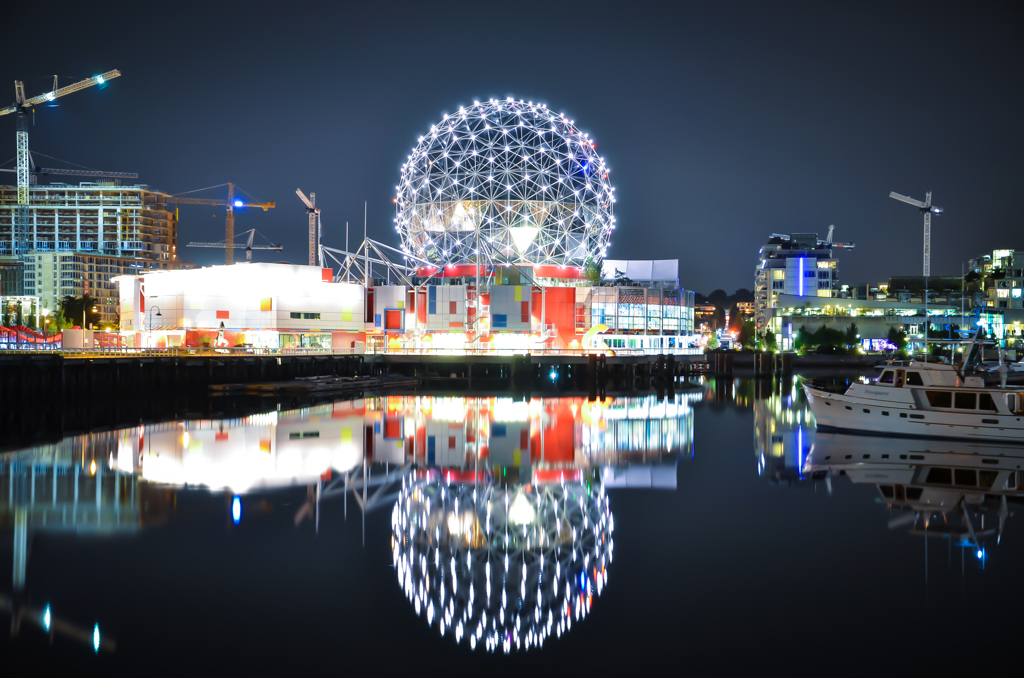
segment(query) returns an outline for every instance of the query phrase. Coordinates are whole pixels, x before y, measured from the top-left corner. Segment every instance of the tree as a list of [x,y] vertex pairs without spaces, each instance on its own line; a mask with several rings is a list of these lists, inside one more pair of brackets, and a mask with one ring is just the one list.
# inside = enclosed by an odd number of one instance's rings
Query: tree
[[712,334],[709,339],[706,346],[707,350],[716,350],[719,346],[719,342],[718,338],[716,334]]
[[851,323],[847,329],[845,335],[845,342],[848,349],[859,344],[860,342],[859,330],[856,323]]
[[777,342],[775,333],[770,330],[765,331],[764,338],[764,349],[773,352],[777,351]]
[[805,326],[801,326],[793,340],[793,348],[801,354],[807,349],[814,345],[813,335],[809,332],[807,330]]
[[60,307],[64,317],[74,325],[79,325],[82,321],[84,308],[86,311],[86,325],[82,329],[86,329],[91,322],[96,327],[101,321],[101,316],[99,312],[93,310],[99,300],[87,295],[80,297],[68,295],[61,300]]
[[591,256],[587,258],[583,268],[583,273],[584,279],[592,285],[599,285],[602,281],[602,265]]
[[756,342],[756,327],[754,321],[747,321],[743,322],[739,330],[738,339],[739,344],[746,348],[753,348]]
[[907,346],[906,332],[892,326],[888,331],[887,336],[887,340],[896,347],[896,352],[903,352]]

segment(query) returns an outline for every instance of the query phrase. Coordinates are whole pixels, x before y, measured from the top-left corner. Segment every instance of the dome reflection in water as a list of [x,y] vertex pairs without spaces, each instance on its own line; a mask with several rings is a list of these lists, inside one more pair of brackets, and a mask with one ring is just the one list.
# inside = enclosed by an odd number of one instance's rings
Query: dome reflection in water
[[559,636],[585,617],[608,581],[608,568],[612,561],[614,520],[602,485],[590,489],[580,470],[535,475],[532,482],[503,484],[488,472],[453,475],[450,471],[421,471],[408,478],[392,511],[393,555],[399,582],[416,611],[443,635],[451,633],[457,641],[467,640],[470,646],[506,652],[540,646],[552,636]]

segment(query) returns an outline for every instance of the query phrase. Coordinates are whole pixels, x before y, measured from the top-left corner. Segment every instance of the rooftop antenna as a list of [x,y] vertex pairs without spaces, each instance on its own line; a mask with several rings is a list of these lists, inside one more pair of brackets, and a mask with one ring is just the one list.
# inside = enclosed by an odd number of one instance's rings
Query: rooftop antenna
[[931,214],[942,215],[943,209],[932,206],[932,192],[928,191],[924,202],[907,196],[891,192],[889,197],[911,205],[917,207],[924,216],[923,253],[924,299],[925,331],[925,361],[927,362],[928,347],[927,347],[929,323],[928,314],[928,281],[930,274],[930,251],[931,229]]

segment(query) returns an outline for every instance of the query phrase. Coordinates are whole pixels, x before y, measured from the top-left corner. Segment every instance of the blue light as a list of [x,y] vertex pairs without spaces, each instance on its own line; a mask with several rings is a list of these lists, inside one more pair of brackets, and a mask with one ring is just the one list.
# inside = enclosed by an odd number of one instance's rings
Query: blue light
[[104,84],[105,80],[102,76],[98,75],[94,76],[95,82],[100,85]]
[[976,555],[978,559],[982,559],[984,555],[984,551],[981,549],[979,549],[976,554]]
[[94,652],[98,653],[100,645],[100,633],[98,623],[94,626],[93,637],[93,642]]
[[557,373],[553,368],[549,375],[550,380],[553,382],[557,380]]
[[799,287],[798,296],[804,296],[804,259],[805,258],[801,257],[798,259],[799,263]]
[[48,603],[44,610],[43,619],[43,624],[44,630],[49,631],[51,626],[51,622],[52,618],[50,605]]
[[234,202],[234,206],[237,207],[243,207],[244,205],[243,201],[239,200],[235,200]]
[[240,497],[235,496],[232,501],[232,519],[234,524],[239,524],[241,516],[241,506]]

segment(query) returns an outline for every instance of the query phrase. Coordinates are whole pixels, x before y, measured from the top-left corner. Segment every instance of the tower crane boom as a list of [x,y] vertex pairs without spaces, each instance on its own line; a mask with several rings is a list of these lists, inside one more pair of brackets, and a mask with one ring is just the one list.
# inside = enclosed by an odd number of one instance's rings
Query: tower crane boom
[[169,196],[167,201],[179,204],[195,204],[221,206],[225,206],[227,211],[225,225],[225,238],[224,245],[226,266],[234,263],[234,208],[255,207],[262,208],[265,212],[276,206],[275,202],[260,203],[256,202],[246,202],[234,197],[236,187],[233,183],[229,183],[207,188],[216,188],[226,185],[228,189],[228,200],[216,199],[196,198],[176,196]]

